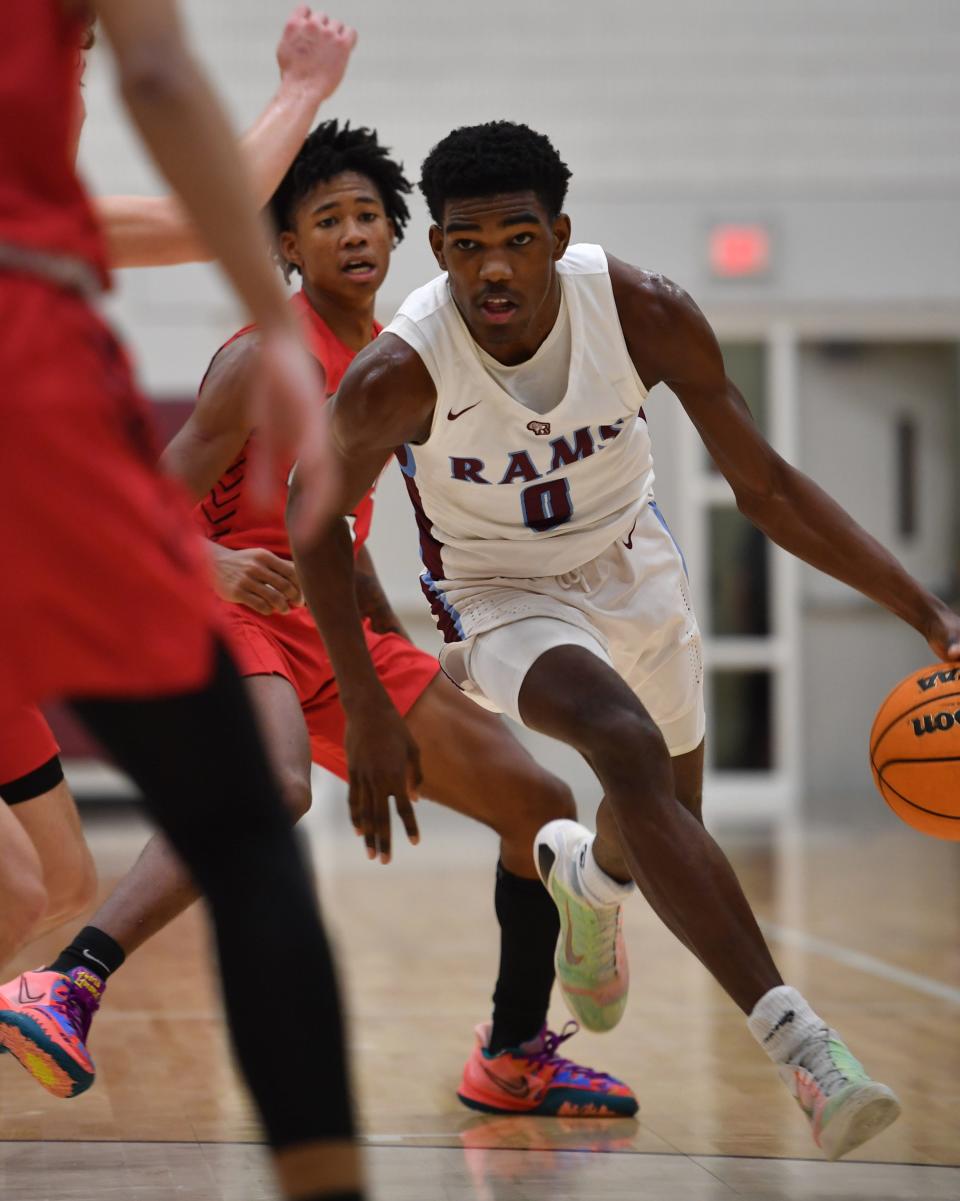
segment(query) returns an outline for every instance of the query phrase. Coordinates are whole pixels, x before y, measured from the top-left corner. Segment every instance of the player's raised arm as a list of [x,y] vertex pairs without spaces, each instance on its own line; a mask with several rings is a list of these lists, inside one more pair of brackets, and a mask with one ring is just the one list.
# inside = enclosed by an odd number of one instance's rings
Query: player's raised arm
[[[291,523],[291,544],[302,590],[330,655],[347,721],[345,744],[350,772],[350,809],[354,826],[365,838],[369,856],[390,860],[389,797],[394,796],[398,811],[412,842],[418,837],[410,803],[420,782],[418,750],[376,673],[367,648],[357,596],[353,544],[344,515],[351,512],[376,481],[388,456],[400,444],[422,441],[428,434],[436,397],[435,387],[419,356],[407,344],[390,334],[383,334],[353,361],[329,407],[332,433],[342,484],[335,518],[318,535],[303,537]],[[290,508],[293,514],[300,502],[298,468],[291,487]]]
[[232,131],[208,83],[184,42],[180,20],[174,0],[95,0],[117,60],[119,92],[158,166],[173,186],[210,250],[220,261],[257,323],[265,329],[279,325],[292,330],[293,324],[265,250],[265,226],[258,220],[247,177],[240,161]]
[[740,511],[777,544],[813,566],[851,586],[907,622],[925,638],[939,658],[960,659],[960,617],[907,573],[900,563],[819,486],[776,453],[761,434],[735,384],[727,378],[720,349],[710,324],[688,294],[668,280],[610,260],[611,275],[624,333],[638,372],[648,387],[663,381],[675,392],[716,464],[732,487]]
[[[321,103],[335,91],[343,76],[356,36],[354,30],[301,4],[288,19],[276,51],[281,77],[279,88],[239,146],[256,202],[262,206],[268,201],[306,138]],[[95,207],[106,235],[110,262],[113,267],[155,266],[208,260],[214,256],[175,197],[114,196],[95,199]]]
[[175,189],[207,245],[221,261],[236,290],[260,328],[261,399],[253,420],[269,448],[299,456],[305,505],[300,519],[307,524],[322,518],[336,474],[329,453],[325,423],[315,404],[316,371],[299,340],[298,331],[270,262],[266,226],[259,219],[229,126],[204,76],[186,48],[174,0],[97,0],[96,6],[116,56],[121,94],[157,163]]

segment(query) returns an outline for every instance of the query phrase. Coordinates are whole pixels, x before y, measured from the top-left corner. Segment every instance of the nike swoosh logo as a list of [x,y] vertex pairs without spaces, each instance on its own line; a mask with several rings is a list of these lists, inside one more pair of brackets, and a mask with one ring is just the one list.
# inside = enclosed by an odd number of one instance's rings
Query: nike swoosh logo
[[455,413],[452,410],[447,412],[447,420],[454,421],[477,406],[481,402],[477,402]]
[[484,1072],[492,1082],[501,1089],[509,1094],[518,1098],[527,1098],[530,1094],[530,1087],[525,1077],[518,1081],[514,1081],[502,1078],[493,1073],[483,1065],[481,1065]]
[[19,1002],[20,1004],[37,1003],[43,999],[43,993],[37,996],[32,996],[27,985],[26,975],[21,976]]
[[567,922],[567,928],[564,951],[567,962],[573,966],[577,966],[583,962],[583,955],[575,955],[573,947],[572,922],[568,899],[565,903]]
[[791,1009],[782,1016],[764,1039],[764,1043],[768,1042],[785,1026],[793,1022],[795,1018],[795,1011]]
[[103,968],[105,973],[110,974],[107,965],[94,956],[84,947],[83,956]]
[[623,540],[627,549],[632,549],[633,545],[633,535],[636,529],[637,522],[635,521],[628,537]]

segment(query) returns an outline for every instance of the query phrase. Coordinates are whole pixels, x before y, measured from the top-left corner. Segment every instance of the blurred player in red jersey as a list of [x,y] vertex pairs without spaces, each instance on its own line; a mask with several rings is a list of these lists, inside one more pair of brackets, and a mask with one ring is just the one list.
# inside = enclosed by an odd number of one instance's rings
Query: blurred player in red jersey
[[[357,1201],[360,1187],[333,970],[305,866],[298,855],[250,705],[221,639],[206,580],[203,549],[186,522],[180,491],[158,473],[145,405],[135,391],[123,352],[88,301],[108,284],[105,245],[73,166],[80,48],[90,10],[67,0],[10,0],[0,52],[0,390],[0,547],[16,567],[0,593],[0,710],[57,696],[70,698],[79,715],[141,787],[148,804],[205,894],[211,909],[235,1048],[264,1120],[285,1194],[297,1201]],[[117,59],[121,93],[147,144],[262,331],[259,370],[268,405],[261,402],[258,421],[280,455],[298,454],[313,488],[308,524],[322,516],[332,477],[323,419],[314,402],[315,375],[264,253],[263,235],[228,126],[185,45],[173,0],[99,0],[96,6]],[[70,973],[27,972],[0,993],[0,1043],[32,1070],[59,1079],[63,1096],[88,1086],[94,1071],[82,1041],[98,999],[99,977],[81,967]],[[298,1071],[263,1037],[261,1018],[248,985],[250,963],[271,953],[289,965],[284,995],[324,1030],[292,1046]],[[355,33],[338,25],[344,67]]]
[[[38,708],[22,705],[0,716],[0,843],[5,848],[0,864],[0,967],[21,946],[88,908],[95,898],[96,872],[60,762],[58,744]],[[320,105],[335,88],[342,70],[342,52],[334,27],[302,5],[287,20],[276,53],[281,78],[279,88],[240,145],[258,204],[267,203],[300,148]],[[210,259],[210,254],[176,197],[113,196],[91,199],[106,241],[110,267],[155,266]],[[88,49],[93,40],[92,29],[85,41]]]
[[[423,749],[423,795],[491,826],[502,837],[495,898],[501,929],[501,963],[492,1022],[482,1025],[459,1090],[464,1103],[489,1111],[550,1114],[631,1115],[637,1108],[633,1093],[617,1079],[572,1063],[557,1054],[562,1039],[545,1029],[559,924],[554,905],[539,883],[530,850],[541,823],[576,812],[567,786],[540,768],[497,719],[470,702],[439,671],[436,659],[412,645],[383,592],[365,544],[374,508],[372,491],[353,514],[353,533],[367,645],[379,682]],[[271,747],[290,810],[297,819],[309,808],[311,760],[346,779],[345,720],[333,668],[301,593],[291,558],[283,503],[292,460],[277,466],[273,509],[253,506],[246,477],[257,439],[249,406],[260,331],[247,326],[216,355],[202,386],[196,410],[164,454],[164,463],[198,499],[199,524],[215,549],[222,621]],[[326,394],[333,392],[354,356],[380,332],[374,317],[375,296],[386,274],[393,244],[404,235],[408,182],[372,132],[329,121],[310,134],[272,202],[284,270],[301,274],[304,286],[291,302],[303,325],[308,346],[323,368]],[[197,895],[162,838],[156,836],[104,906],[52,966],[68,971],[96,953],[112,968],[177,914]],[[384,863],[390,858],[389,838],[381,831],[379,847]],[[416,838],[416,823],[409,808],[405,814],[408,833]]]

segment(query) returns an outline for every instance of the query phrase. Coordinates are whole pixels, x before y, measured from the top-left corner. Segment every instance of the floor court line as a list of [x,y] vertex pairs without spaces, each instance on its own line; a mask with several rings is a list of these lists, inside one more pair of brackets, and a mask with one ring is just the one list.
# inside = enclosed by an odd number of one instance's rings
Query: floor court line
[[[484,1145],[469,1149],[506,1153],[547,1152],[561,1156],[579,1156],[595,1154],[611,1157],[699,1160],[750,1161],[844,1167],[867,1166],[901,1168],[929,1168],[960,1173],[958,1165],[932,1163],[921,1161],[898,1161],[846,1158],[833,1165],[821,1156],[774,1155],[614,1149],[599,1151],[587,1151],[581,1147],[552,1147],[541,1145],[530,1148]],[[265,1140],[155,1139],[98,1138],[81,1137],[75,1138],[0,1139],[0,1148],[34,1146],[152,1147],[161,1146],[207,1149],[236,1148],[267,1148]],[[412,1152],[425,1150],[459,1152],[465,1149],[458,1144],[459,1132],[432,1132],[424,1135],[410,1134],[384,1134],[358,1135],[357,1140],[362,1147],[376,1148],[381,1146],[407,1150]],[[423,1145],[412,1141],[426,1138],[452,1140],[448,1142]]]
[[822,956],[843,965],[891,982],[960,1007],[960,990],[939,980],[895,966],[868,954],[768,921],[760,921],[759,925],[764,934],[784,945]]
[[[695,1152],[624,1149],[600,1149],[572,1146],[548,1146],[546,1142],[530,1147],[479,1145],[470,1149],[498,1152],[547,1152],[561,1156],[580,1156],[594,1154],[610,1157],[677,1159],[696,1161],[703,1159],[738,1161],[746,1160],[781,1163],[822,1165],[834,1163],[850,1167],[857,1166],[938,1168],[960,1173],[960,1168],[953,1164],[941,1164],[922,1161],[899,1161],[847,1158],[840,1161],[828,1161],[821,1155],[800,1156],[796,1155],[744,1154],[714,1152]],[[421,1139],[459,1140],[459,1132],[419,1134],[360,1134],[357,1142],[366,1147],[388,1146],[412,1150],[460,1151],[465,1148],[448,1143],[422,1144]],[[199,1144],[216,1146],[229,1145],[252,1145],[232,1142],[228,1144]]]

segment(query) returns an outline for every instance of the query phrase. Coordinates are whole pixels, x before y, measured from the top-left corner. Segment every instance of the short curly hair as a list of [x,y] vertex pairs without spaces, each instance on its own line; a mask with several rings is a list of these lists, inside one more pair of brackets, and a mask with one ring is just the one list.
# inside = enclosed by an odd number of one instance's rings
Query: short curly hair
[[456,129],[434,146],[423,163],[419,185],[434,221],[441,224],[447,200],[529,190],[535,193],[552,218],[561,213],[571,172],[548,138],[523,124],[506,121],[495,121]]
[[[397,242],[401,241],[409,218],[409,211],[404,197],[412,191],[412,186],[403,173],[403,166],[389,157],[389,148],[380,145],[376,131],[365,127],[351,128],[348,121],[341,127],[335,118],[319,124],[307,138],[270,201],[269,210],[276,229],[281,232],[293,229],[297,207],[316,186],[344,172],[355,172],[370,179],[378,191],[387,217],[393,224]],[[278,252],[277,256],[288,278],[291,270],[300,270],[293,265],[286,263]]]

